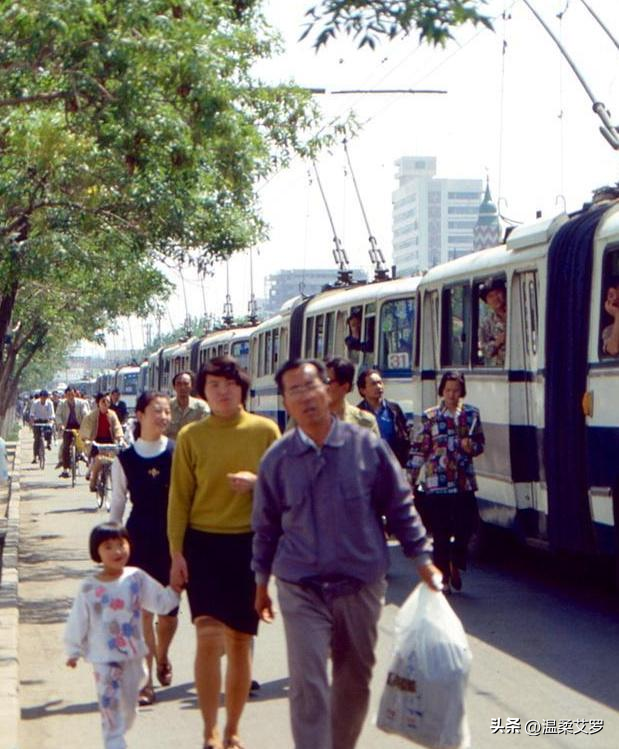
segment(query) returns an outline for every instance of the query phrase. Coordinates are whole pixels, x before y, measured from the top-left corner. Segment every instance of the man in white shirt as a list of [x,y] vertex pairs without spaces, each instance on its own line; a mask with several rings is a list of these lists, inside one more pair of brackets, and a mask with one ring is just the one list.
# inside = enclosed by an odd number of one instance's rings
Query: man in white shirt
[[31,406],[29,416],[31,425],[38,423],[46,422],[49,426],[46,428],[38,428],[33,426],[34,435],[33,450],[33,458],[32,463],[36,463],[37,459],[39,442],[42,436],[45,438],[47,449],[51,451],[51,442],[52,434],[51,425],[55,416],[53,403],[49,398],[49,394],[47,390],[42,390],[39,394],[39,399],[34,401]]

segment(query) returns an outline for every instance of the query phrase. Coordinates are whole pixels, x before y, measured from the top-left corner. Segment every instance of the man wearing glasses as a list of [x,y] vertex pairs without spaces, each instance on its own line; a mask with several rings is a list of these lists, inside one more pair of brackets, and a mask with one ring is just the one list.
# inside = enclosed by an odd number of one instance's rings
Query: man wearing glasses
[[[385,579],[389,559],[382,516],[387,520],[387,531],[398,538],[406,555],[414,560],[422,580],[439,590],[441,574],[431,561],[431,544],[414,506],[409,484],[390,448],[370,430],[339,420],[331,412],[325,365],[318,360],[292,360],[283,365],[275,377],[287,411],[297,426],[271,447],[261,462],[254,498],[252,524],[254,532],[252,567],[257,581],[256,612],[266,622],[273,620],[273,607],[267,584],[274,574],[286,633],[290,682],[290,710],[295,749],[353,749],[362,730],[368,706],[378,622],[386,586]],[[332,657],[332,679],[329,685],[327,658]]]

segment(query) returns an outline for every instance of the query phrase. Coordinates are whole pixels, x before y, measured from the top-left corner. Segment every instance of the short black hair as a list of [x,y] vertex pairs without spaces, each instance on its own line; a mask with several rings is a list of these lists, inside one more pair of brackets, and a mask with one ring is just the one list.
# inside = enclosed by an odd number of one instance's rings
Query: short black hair
[[108,397],[109,397],[109,393],[107,392],[98,392],[95,396],[95,402],[98,404],[103,398]]
[[65,394],[71,392],[76,392],[76,388],[74,386],[70,385],[64,389]]
[[498,277],[488,279],[479,286],[479,295],[484,303],[486,303],[487,297],[490,292],[501,290],[506,294],[506,286],[505,279]]
[[615,288],[619,287],[619,275],[611,275],[607,280],[606,289]]
[[354,381],[355,365],[349,360],[342,357],[333,357],[326,362],[326,366],[327,370],[332,369],[336,380],[340,384],[348,384],[351,389]]
[[108,540],[119,539],[126,539],[130,544],[130,539],[128,531],[121,523],[109,521],[95,526],[91,532],[89,540],[89,548],[91,559],[96,562],[101,562],[101,558],[98,550],[100,545]]
[[208,375],[222,377],[233,381],[241,387],[243,404],[245,404],[249,390],[251,382],[250,378],[248,374],[234,357],[227,355],[222,355],[209,360],[201,369],[198,375],[196,386],[197,393],[200,397],[205,399],[205,388]]
[[[152,391],[146,390],[141,393],[136,402],[135,408],[136,416],[138,412],[143,413],[152,401],[158,398],[164,398],[169,402],[169,397],[166,393],[158,391]],[[136,418],[133,430],[134,439],[137,440],[141,435],[141,425],[138,419]]]
[[358,376],[356,384],[358,389],[361,390],[362,388],[365,389],[367,377],[371,374],[377,373],[382,379],[382,372],[377,368],[368,368],[360,372]]
[[447,371],[442,375],[438,390],[438,395],[442,397],[446,383],[449,381],[454,381],[459,383],[461,391],[461,397],[466,396],[466,388],[464,374],[455,370],[453,371]]
[[193,386],[194,381],[194,377],[193,372],[189,371],[183,371],[176,373],[172,379],[172,386],[174,387],[175,384],[178,378],[184,375],[188,375],[190,377],[191,385]]
[[294,358],[287,361],[280,367],[275,376],[275,380],[277,385],[279,394],[284,394],[283,385],[283,376],[288,372],[305,366],[306,365],[311,365],[315,367],[319,377],[323,383],[327,383],[328,377],[325,365],[323,361],[317,359],[299,358]]
[[110,394],[113,394],[118,393],[120,396],[121,392],[120,389],[118,387],[114,387],[110,392]]

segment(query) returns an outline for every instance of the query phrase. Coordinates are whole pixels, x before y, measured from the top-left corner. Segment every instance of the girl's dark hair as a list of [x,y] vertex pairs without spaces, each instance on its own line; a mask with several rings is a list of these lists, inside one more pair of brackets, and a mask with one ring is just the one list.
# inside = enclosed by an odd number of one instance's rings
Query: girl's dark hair
[[[135,410],[136,414],[139,412],[143,413],[151,402],[157,398],[164,398],[169,401],[169,396],[163,392],[157,391],[145,391],[141,393],[136,402]],[[135,425],[133,431],[133,435],[136,440],[141,436],[141,426],[136,417]]]
[[438,395],[442,397],[446,383],[449,381],[454,381],[459,383],[461,392],[461,397],[465,397],[466,393],[465,379],[463,374],[457,371],[447,371],[442,376],[438,390]]
[[223,355],[209,360],[201,369],[198,375],[196,385],[197,395],[204,399],[205,397],[205,388],[208,375],[223,377],[234,382],[241,387],[242,395],[242,403],[245,405],[251,382],[248,374],[234,357],[227,355]]
[[98,549],[101,544],[108,540],[119,539],[124,539],[130,542],[129,534],[126,528],[120,523],[111,521],[95,526],[91,532],[89,542],[89,549],[92,560],[100,563],[101,560]]
[[97,404],[105,397],[109,397],[109,392],[98,392],[95,396],[95,400]]

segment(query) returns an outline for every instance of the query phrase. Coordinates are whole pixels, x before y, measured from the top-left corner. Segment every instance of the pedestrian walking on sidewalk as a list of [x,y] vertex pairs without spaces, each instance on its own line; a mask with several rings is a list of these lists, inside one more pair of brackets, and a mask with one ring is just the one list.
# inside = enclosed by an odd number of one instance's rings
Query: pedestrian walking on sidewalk
[[90,575],[82,582],[66,624],[64,638],[68,667],[75,668],[80,657],[92,663],[101,715],[105,749],[126,749],[125,734],[134,722],[140,688],[145,679],[144,657],[149,652],[143,636],[142,609],[164,614],[178,606],[179,595],[169,587],[165,588],[141,569],[127,565],[130,552],[129,536],[125,527],[117,523],[109,522],[96,526],[91,533],[89,545],[91,558],[103,566],[98,572]]
[[[463,402],[466,391],[464,375],[456,371],[443,373],[438,390],[440,403],[423,413],[421,426],[412,443],[410,464],[411,480],[415,493],[415,502],[434,540],[434,562],[442,570],[445,589],[462,589],[461,571],[466,570],[467,548],[478,519],[478,511],[475,494],[477,487],[473,459],[483,453],[485,440],[478,408]],[[422,468],[424,468],[423,479],[419,485]]]
[[[133,432],[135,440],[131,446],[117,456],[112,464],[112,497],[110,516],[111,521],[122,522],[128,498],[131,508],[126,524],[131,540],[131,552],[129,564],[141,568],[163,585],[168,585],[171,562],[167,537],[167,510],[174,442],[164,435],[170,421],[170,404],[168,396],[160,392],[146,391],[139,396],[135,408],[137,422]],[[178,609],[158,616],[156,628],[153,614],[147,610],[143,611],[144,636],[149,650],[147,657],[148,680],[140,692],[139,703],[143,706],[153,704],[155,697],[153,682],[153,664],[155,660],[158,681],[164,687],[172,683],[172,669],[168,653],[178,622]]]
[[[290,710],[295,749],[354,749],[368,710],[370,681],[375,659],[377,624],[382,608],[389,557],[382,517],[387,519],[387,530],[398,538],[406,555],[414,559],[420,576],[435,589],[440,574],[430,560],[431,545],[413,505],[409,483],[390,448],[369,429],[342,421],[331,414],[327,372],[323,363],[315,360],[291,360],[282,366],[275,378],[288,413],[297,425],[270,449],[261,462],[255,496],[252,523],[255,532],[252,564],[256,578],[256,610],[263,620],[271,621],[274,613],[267,586],[271,574],[275,575],[286,635],[290,681]],[[328,658],[332,660],[332,678],[329,684]]]
[[[251,522],[252,494],[260,459],[280,434],[273,421],[247,412],[244,407],[250,384],[249,377],[233,357],[223,356],[210,360],[200,372],[197,383],[198,392],[205,397],[211,412],[205,419],[184,426],[178,434],[174,453],[168,516],[168,533],[172,559],[171,584],[178,590],[186,586],[197,642],[195,664],[196,689],[204,724],[204,746],[210,749],[240,749],[239,722],[250,690],[251,676],[251,643],[259,625],[254,606],[255,586],[250,564],[252,543]],[[227,662],[225,685],[226,724],[221,738],[217,723],[221,684],[221,657],[225,653]]]

